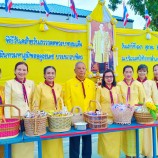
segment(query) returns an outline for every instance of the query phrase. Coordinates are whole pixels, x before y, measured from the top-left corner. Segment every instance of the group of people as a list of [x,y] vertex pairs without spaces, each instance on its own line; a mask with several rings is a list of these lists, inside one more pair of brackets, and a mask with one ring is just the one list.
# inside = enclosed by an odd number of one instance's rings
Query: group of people
[[[153,67],[154,76],[152,81],[147,79],[148,67],[142,64],[138,66],[137,72],[138,74],[138,79],[133,79],[134,70],[132,66],[128,65],[123,68],[124,80],[118,83],[117,84],[113,70],[107,69],[103,74],[102,82],[101,86],[96,88],[95,83],[89,79],[85,77],[86,71],[86,65],[82,62],[76,62],[74,70],[76,76],[65,83],[64,87],[54,81],[56,76],[56,69],[52,66],[48,66],[44,68],[44,81],[38,85],[35,86],[33,81],[26,79],[28,72],[28,65],[24,62],[18,62],[15,66],[14,72],[15,78],[6,82],[5,87],[0,87],[0,104],[9,104],[16,105],[20,109],[22,117],[29,110],[43,110],[47,112],[51,110],[60,110],[61,107],[57,104],[60,97],[63,98],[65,106],[67,106],[69,112],[75,106],[80,106],[83,112],[88,111],[90,100],[96,100],[100,103],[102,111],[108,113],[108,123],[113,123],[113,118],[111,110],[111,105],[118,103],[121,103],[133,105],[147,101],[151,101],[158,105],[158,64]],[[136,156],[136,151],[135,132],[131,130],[132,131],[119,132],[113,133],[99,134],[98,139],[98,152],[101,157],[106,158],[119,158],[122,149],[127,158],[134,157]],[[42,158],[64,158],[62,139],[55,139],[42,141]],[[34,143],[29,143],[12,144],[12,158],[34,158]],[[142,149],[141,153],[145,156],[152,156],[152,133],[150,128],[148,129],[143,129],[140,134],[140,149]],[[69,144],[69,158],[79,158],[80,152],[80,136],[73,137],[70,137]],[[92,154],[92,144],[91,135],[82,136],[82,158],[91,158]],[[18,115],[17,111],[12,108],[6,107],[0,111],[0,115],[4,114],[6,118],[17,117]],[[93,104],[92,106],[93,110],[97,109],[97,105]],[[3,151],[2,145],[0,150]]]

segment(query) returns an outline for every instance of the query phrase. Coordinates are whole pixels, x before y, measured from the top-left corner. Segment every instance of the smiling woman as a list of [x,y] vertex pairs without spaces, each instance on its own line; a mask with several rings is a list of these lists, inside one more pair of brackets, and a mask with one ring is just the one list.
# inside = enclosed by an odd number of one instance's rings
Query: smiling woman
[[[102,82],[101,87],[98,87],[97,89],[96,96],[96,100],[100,103],[102,112],[107,113],[108,113],[108,120],[107,118],[108,124],[112,124],[113,122],[113,117],[111,109],[111,107],[114,103],[115,104],[122,102],[122,96],[120,95],[120,91],[118,87],[116,86],[116,82],[115,78],[114,73],[111,69],[107,69],[103,74]],[[119,132],[115,133],[98,134],[98,153],[103,157],[112,158],[116,158],[120,157],[121,145],[121,133]]]
[[[5,104],[11,104],[17,106],[20,110],[21,114],[21,118],[27,111],[28,110],[30,110],[31,106],[33,93],[34,89],[34,82],[30,80],[26,79],[26,77],[28,73],[28,65],[24,62],[19,62],[15,65],[14,74],[15,74],[15,78],[6,82],[5,87]],[[22,143],[20,144],[16,144],[12,145],[12,158],[27,158],[25,157],[33,158],[34,156],[34,143]],[[11,109],[8,107],[6,107],[4,113],[5,111],[5,117],[8,118],[13,117],[17,117],[18,115],[18,111],[13,109]]]
[[[41,83],[36,87],[33,99],[33,109],[38,110],[44,110],[45,112],[54,111],[58,110],[57,111],[61,110],[60,106],[57,104],[60,97],[62,97],[62,86],[54,82],[56,75],[56,71],[55,67],[51,66],[46,66],[44,69],[44,75],[45,81],[42,83]],[[48,140],[42,141],[42,157],[45,158],[62,158],[64,157],[63,152],[63,144],[62,139],[55,139],[51,140]],[[55,153],[57,154],[54,154]]]
[[[117,84],[120,89],[120,95],[122,95],[123,100],[123,104],[129,104],[132,106],[134,106],[140,102],[144,102],[145,96],[144,88],[143,88],[142,84],[138,82],[139,81],[133,79],[133,75],[134,71],[133,67],[130,65],[126,65],[123,69],[124,80],[122,81],[121,81]],[[126,155],[126,158],[128,158],[131,156],[136,156],[136,152],[135,148],[136,144],[135,131],[131,131],[133,130],[129,131],[122,132],[122,149]],[[140,150],[142,147],[142,134],[140,131]]]
[[[148,72],[148,68],[147,65],[143,64],[142,64],[138,66],[137,70],[138,76],[137,80],[143,85],[144,90],[146,94],[146,101],[148,102],[152,102],[154,104],[158,104],[158,96],[156,84],[154,81],[148,79],[147,76]],[[142,153],[144,156],[148,156],[151,157],[152,155],[152,129],[150,128],[146,128],[148,129],[143,129],[143,141],[142,145],[143,143]]]

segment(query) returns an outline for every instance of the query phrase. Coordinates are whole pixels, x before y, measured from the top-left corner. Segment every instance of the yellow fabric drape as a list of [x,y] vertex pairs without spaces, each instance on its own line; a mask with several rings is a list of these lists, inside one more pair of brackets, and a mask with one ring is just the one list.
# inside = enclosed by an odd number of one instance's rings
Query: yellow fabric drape
[[[22,19],[18,18],[19,19],[15,18],[0,18],[0,26],[5,27],[21,27],[33,25],[40,24],[43,22],[43,19],[35,20]],[[49,26],[53,27],[57,29],[64,29],[68,31],[68,30],[81,31],[81,32],[83,31],[87,31],[87,27],[86,25],[78,24],[70,24],[58,22],[51,22],[44,20],[44,23]]]
[[0,18],[0,24],[9,24],[16,25],[20,24],[18,25],[25,24],[35,24],[39,23],[39,20],[29,20],[17,18]]
[[[91,19],[96,21],[99,22],[110,22],[110,21],[112,18],[111,14],[110,13],[106,7],[105,4],[105,2],[102,2],[99,0],[97,6],[96,7],[89,16],[90,16]],[[108,21],[106,21],[107,19]]]

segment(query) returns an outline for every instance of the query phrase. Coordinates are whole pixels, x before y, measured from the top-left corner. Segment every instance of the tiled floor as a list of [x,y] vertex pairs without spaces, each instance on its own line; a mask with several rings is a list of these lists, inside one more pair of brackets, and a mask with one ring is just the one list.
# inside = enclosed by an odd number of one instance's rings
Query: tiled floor
[[[97,147],[98,135],[93,135],[92,138],[92,146],[93,150],[92,148],[93,153],[92,154],[92,158],[101,158],[97,153]],[[68,138],[64,138],[63,140],[64,150],[64,158],[69,158],[69,139]],[[36,145],[35,154],[35,158],[38,158],[38,154],[37,156],[38,153],[37,150],[37,143],[35,143]],[[120,158],[125,158],[125,155],[122,153]]]

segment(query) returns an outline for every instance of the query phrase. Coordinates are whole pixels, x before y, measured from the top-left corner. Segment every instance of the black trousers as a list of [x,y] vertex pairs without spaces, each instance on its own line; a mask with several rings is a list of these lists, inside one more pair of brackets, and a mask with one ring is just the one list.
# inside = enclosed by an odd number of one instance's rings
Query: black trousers
[[72,158],[79,158],[80,152],[80,138],[82,137],[82,158],[91,158],[92,152],[92,144],[91,135],[86,135],[84,136],[83,136],[70,137],[69,153],[69,157]]

